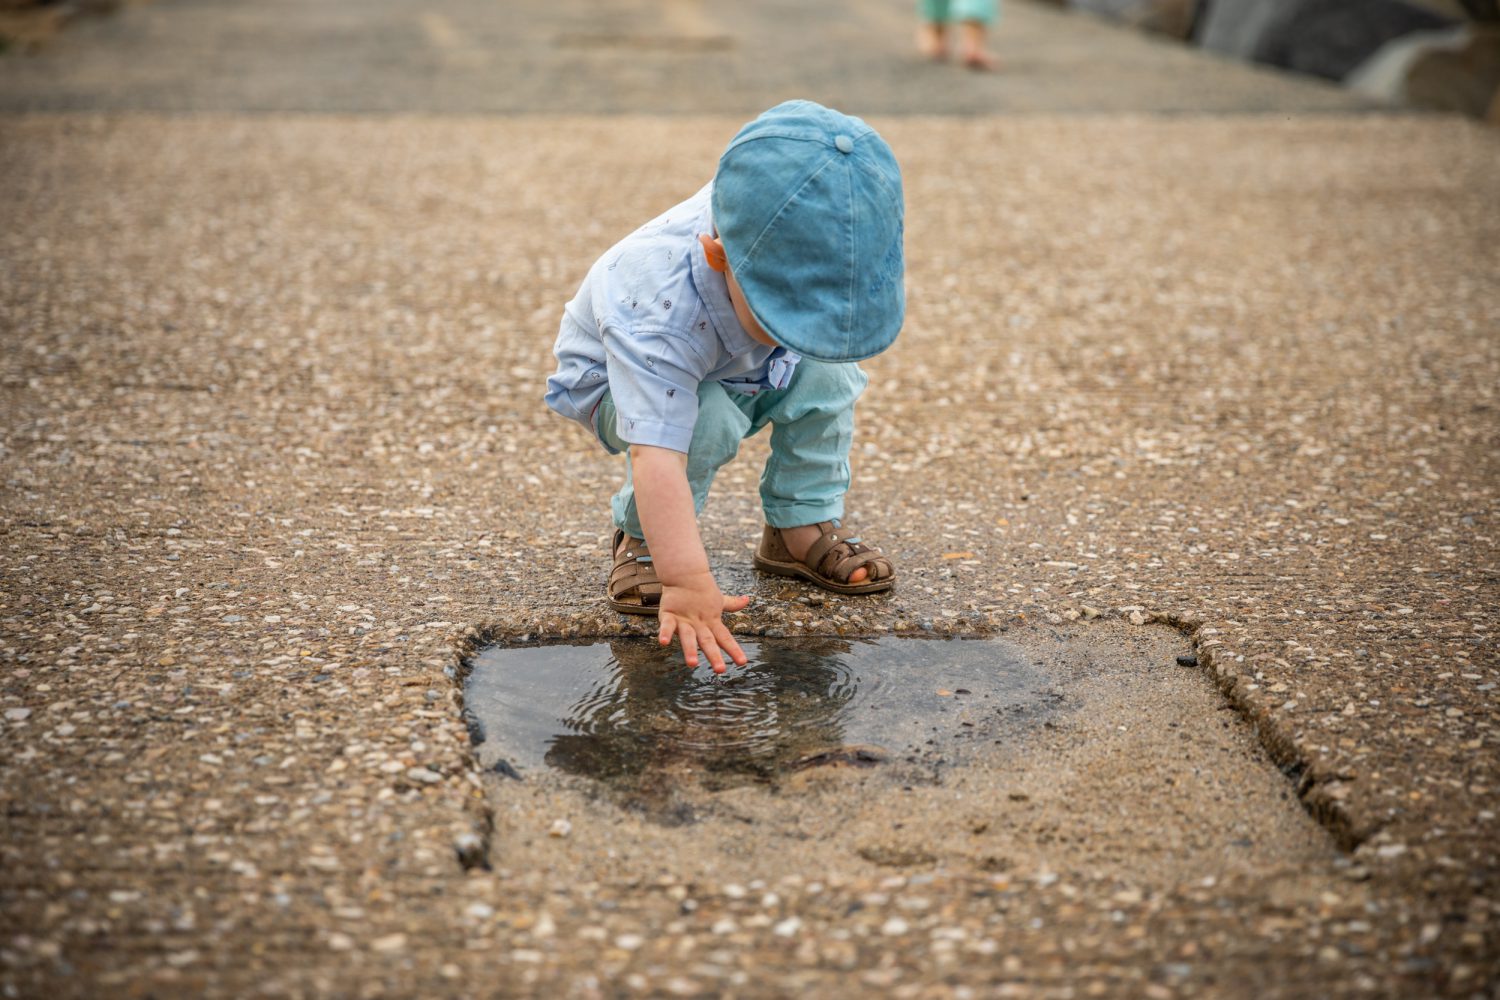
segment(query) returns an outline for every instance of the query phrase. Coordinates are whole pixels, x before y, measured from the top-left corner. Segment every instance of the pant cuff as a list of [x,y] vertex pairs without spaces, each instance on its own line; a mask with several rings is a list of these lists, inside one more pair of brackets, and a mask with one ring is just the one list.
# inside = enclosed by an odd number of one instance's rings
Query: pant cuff
[[810,503],[798,502],[785,504],[763,505],[766,522],[772,527],[781,529],[797,527],[834,519],[842,518],[844,507],[843,497],[824,503]]
[[628,535],[635,538],[644,539],[644,535],[639,520],[638,513],[633,504],[627,505],[620,503],[617,497],[612,499],[611,508],[611,520],[615,528],[623,531]]

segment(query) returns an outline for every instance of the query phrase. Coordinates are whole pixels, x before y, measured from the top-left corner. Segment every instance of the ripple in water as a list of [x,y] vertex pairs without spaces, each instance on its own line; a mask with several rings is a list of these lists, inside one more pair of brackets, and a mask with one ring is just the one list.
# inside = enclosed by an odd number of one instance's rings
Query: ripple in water
[[706,666],[689,672],[676,649],[663,650],[650,639],[621,639],[588,643],[490,647],[474,657],[466,691],[467,705],[488,735],[478,752],[487,767],[502,759],[524,772],[544,767],[593,778],[618,779],[656,771],[696,771],[761,779],[821,754],[852,746],[877,747],[896,754],[981,734],[1006,710],[1036,703],[1047,694],[1044,677],[1007,644],[984,640],[808,637],[742,643],[750,662],[716,677]]

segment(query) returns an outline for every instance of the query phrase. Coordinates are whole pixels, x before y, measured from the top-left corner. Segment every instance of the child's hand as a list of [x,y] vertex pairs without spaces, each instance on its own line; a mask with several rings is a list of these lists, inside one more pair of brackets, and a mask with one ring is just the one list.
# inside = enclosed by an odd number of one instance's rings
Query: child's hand
[[747,658],[722,621],[722,614],[743,609],[749,602],[748,596],[725,598],[714,579],[698,533],[693,500],[686,474],[687,454],[653,446],[632,445],[633,480],[641,521],[662,590],[658,611],[660,621],[659,642],[669,646],[675,633],[680,640],[688,667],[697,667],[700,647],[716,673],[725,673],[723,649],[737,665],[745,665]]
[[659,612],[660,627],[659,642],[664,646],[669,645],[674,634],[679,638],[687,666],[695,667],[699,665],[698,650],[702,649],[716,675],[726,672],[723,653],[727,653],[736,665],[743,665],[748,661],[746,656],[723,622],[722,614],[742,610],[749,602],[749,596],[724,597],[710,572],[701,572],[670,583],[664,580]]

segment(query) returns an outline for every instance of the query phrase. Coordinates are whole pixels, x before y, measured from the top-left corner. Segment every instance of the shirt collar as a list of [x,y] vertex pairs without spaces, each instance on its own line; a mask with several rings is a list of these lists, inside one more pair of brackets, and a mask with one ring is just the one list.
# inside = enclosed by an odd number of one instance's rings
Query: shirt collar
[[[709,267],[703,246],[695,233],[692,240],[691,255],[691,267],[693,282],[718,337],[731,356],[738,357],[764,345],[756,341],[744,330],[735,313],[728,291],[726,275]],[[705,211],[702,217],[705,228],[701,232],[712,233],[712,211]]]

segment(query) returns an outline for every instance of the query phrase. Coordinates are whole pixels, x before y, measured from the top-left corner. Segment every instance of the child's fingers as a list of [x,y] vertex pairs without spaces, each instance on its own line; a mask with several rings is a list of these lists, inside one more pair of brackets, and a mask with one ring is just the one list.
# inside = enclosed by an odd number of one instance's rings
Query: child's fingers
[[706,629],[699,637],[704,652],[715,674],[721,674],[727,671],[716,638],[711,630]]
[[750,597],[747,595],[732,597],[724,597],[723,610],[725,613],[736,612],[744,609],[750,602]]
[[691,625],[684,623],[679,626],[678,633],[686,664],[690,667],[698,666],[697,640]]
[[659,643],[663,646],[669,645],[677,629],[676,616],[669,612],[661,612],[659,618],[660,624],[658,638]]
[[714,630],[717,643],[722,650],[727,653],[736,665],[742,666],[746,664],[748,659],[740,646],[729,631],[723,624],[719,623]]

